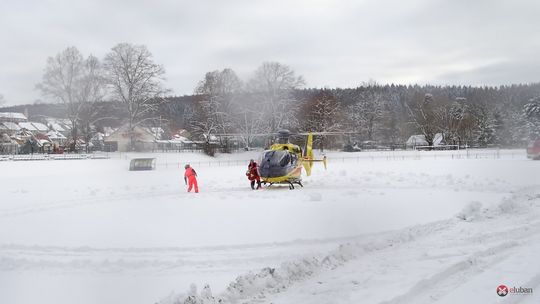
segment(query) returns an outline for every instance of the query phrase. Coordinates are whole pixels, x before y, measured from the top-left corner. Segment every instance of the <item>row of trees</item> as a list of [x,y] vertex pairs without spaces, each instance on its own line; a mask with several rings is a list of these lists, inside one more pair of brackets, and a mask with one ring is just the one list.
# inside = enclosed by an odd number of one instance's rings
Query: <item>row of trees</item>
[[153,60],[152,55],[145,46],[120,43],[111,49],[102,61],[91,55],[85,58],[76,47],[69,47],[55,56],[48,58],[41,83],[35,85],[44,95],[50,97],[63,104],[66,110],[66,116],[72,124],[72,141],[75,146],[81,132],[87,142],[92,135],[91,125],[109,117],[99,110],[106,95],[120,105],[127,121],[131,142],[133,143],[134,128],[153,116],[166,91],[163,85],[164,68]]
[[[112,48],[102,61],[91,55],[85,58],[76,47],[69,47],[55,56],[48,58],[42,80],[36,87],[46,96],[54,99],[64,105],[67,117],[73,126],[71,135],[74,144],[81,134],[87,142],[92,135],[91,126],[103,120],[112,118],[102,109],[106,106],[103,102],[106,98],[122,109],[121,115],[127,124],[133,147],[134,128],[139,125],[179,125],[175,116],[179,110],[183,113],[180,125],[209,141],[212,135],[219,134],[240,133],[248,146],[256,135],[263,132],[272,132],[284,126],[295,126],[298,105],[291,92],[304,84],[303,78],[297,77],[290,67],[274,62],[263,63],[256,71],[254,76],[247,84],[243,83],[231,69],[207,73],[194,90],[196,97],[193,104],[181,105],[171,104],[170,99],[165,97],[168,91],[163,84],[165,71],[162,66],[154,62],[151,54],[145,46],[122,43]],[[247,91],[256,93],[246,98]]]
[[[183,128],[209,141],[212,135],[237,134],[248,147],[261,134],[274,133],[283,127],[294,131],[341,132],[348,141],[374,141],[390,144],[403,144],[411,134],[422,134],[431,145],[437,133],[443,133],[448,143],[484,146],[495,145],[507,146],[520,145],[529,138],[540,136],[540,84],[493,87],[381,85],[372,81],[350,89],[304,89],[305,81],[288,66],[277,62],[265,62],[256,69],[251,78],[243,82],[231,68],[207,72],[194,89],[194,95],[182,97],[166,97],[168,92],[163,85],[165,72],[163,66],[154,62],[152,55],[145,46],[122,43],[117,45],[101,60],[91,55],[85,58],[76,48],[71,47],[48,59],[42,81],[36,86],[42,93],[62,103],[73,126],[72,138],[76,139],[81,135],[88,139],[92,134],[91,125],[107,119],[121,119],[127,124],[132,140],[134,127],[141,124],[167,126],[173,129]],[[321,137],[320,144],[331,143],[334,138]],[[111,112],[111,104],[118,108]]]
[[[442,133],[447,144],[478,146],[522,146],[528,139],[540,137],[540,84],[493,87],[380,85],[374,82],[364,83],[355,89],[301,89],[303,82],[289,67],[273,62],[263,64],[246,84],[242,84],[231,69],[209,72],[196,89],[198,99],[193,120],[199,124],[198,129],[207,133],[240,133],[246,145],[250,145],[254,134],[272,133],[283,127],[296,131],[308,131],[334,133],[342,133],[347,141],[373,141],[389,145],[403,145],[410,135],[419,134],[424,136],[429,145],[433,144],[436,133]],[[321,136],[319,144],[330,143],[336,138]],[[235,89],[222,91],[221,86]],[[234,79],[228,82],[221,79]]]
[[290,128],[296,126],[299,104],[293,93],[304,84],[303,78],[295,75],[294,71],[289,67],[276,62],[265,62],[255,71],[254,76],[245,83],[241,81],[234,71],[230,69],[219,71],[208,72],[194,90],[197,97],[193,116],[188,127],[196,134],[202,134],[208,141],[211,134],[238,134],[244,142],[246,146],[250,146],[255,137],[264,133],[273,133],[284,127]]

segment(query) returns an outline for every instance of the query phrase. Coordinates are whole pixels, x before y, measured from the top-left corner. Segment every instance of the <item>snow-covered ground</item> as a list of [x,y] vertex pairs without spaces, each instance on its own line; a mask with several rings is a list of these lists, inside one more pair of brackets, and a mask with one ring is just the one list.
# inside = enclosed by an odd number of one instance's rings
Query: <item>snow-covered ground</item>
[[[540,263],[537,256],[540,251],[540,162],[526,160],[523,150],[427,151],[390,152],[328,153],[328,171],[317,165],[312,175],[304,178],[305,187],[291,191],[286,187],[273,187],[253,192],[244,174],[249,159],[258,157],[256,152],[222,155],[212,159],[199,154],[182,153],[150,154],[159,160],[156,171],[131,172],[127,170],[130,158],[149,154],[114,154],[107,160],[0,161],[0,303],[123,303],[142,304],[183,302],[190,295],[202,303],[213,303],[219,299],[231,302],[282,303],[424,303],[510,302],[539,303],[537,294],[501,297],[494,292],[498,285],[533,288],[540,294]],[[181,167],[189,161],[198,172],[201,194],[185,193]]]

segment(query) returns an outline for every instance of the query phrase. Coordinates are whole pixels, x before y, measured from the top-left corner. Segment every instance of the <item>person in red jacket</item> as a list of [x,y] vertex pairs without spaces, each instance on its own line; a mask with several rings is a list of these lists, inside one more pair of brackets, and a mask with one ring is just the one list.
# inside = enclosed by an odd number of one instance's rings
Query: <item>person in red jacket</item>
[[198,185],[196,177],[197,175],[194,169],[188,164],[185,165],[185,169],[184,180],[187,186],[189,182],[189,185],[187,190],[189,193],[193,187],[196,194],[197,192],[198,194]]
[[258,166],[256,162],[252,159],[251,158],[246,174],[248,178],[251,182],[251,187],[254,191],[255,189],[255,182],[257,182],[257,186],[256,190],[261,188],[261,184],[260,177],[258,170]]

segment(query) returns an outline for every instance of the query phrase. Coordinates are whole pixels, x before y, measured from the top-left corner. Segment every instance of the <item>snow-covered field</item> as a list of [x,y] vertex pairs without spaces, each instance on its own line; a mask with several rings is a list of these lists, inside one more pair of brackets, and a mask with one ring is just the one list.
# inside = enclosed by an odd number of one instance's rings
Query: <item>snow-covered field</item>
[[[304,177],[305,188],[290,190],[286,187],[273,187],[253,192],[244,174],[249,159],[258,156],[256,152],[222,155],[213,160],[199,154],[151,154],[158,159],[157,171],[128,172],[129,159],[147,154],[114,154],[107,160],[4,161],[0,166],[0,303],[162,304],[181,303],[190,295],[201,303],[213,303],[220,299],[233,303],[516,303],[538,303],[540,290],[540,162],[527,160],[523,150],[472,150],[468,151],[328,153],[328,171],[317,165],[311,177]],[[187,162],[192,163],[199,175],[200,194],[186,193],[181,168]],[[533,294],[499,297],[494,290],[501,284],[535,289]]]

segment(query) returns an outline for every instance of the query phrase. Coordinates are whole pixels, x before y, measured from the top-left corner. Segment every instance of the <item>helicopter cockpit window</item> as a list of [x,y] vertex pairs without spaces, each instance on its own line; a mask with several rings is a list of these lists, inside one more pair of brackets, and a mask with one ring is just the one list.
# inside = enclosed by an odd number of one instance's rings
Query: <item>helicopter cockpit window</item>
[[264,158],[268,160],[271,158],[272,158],[273,155],[275,151],[269,151],[265,153]]
[[285,166],[290,162],[290,157],[289,153],[283,153],[283,154],[280,159],[279,162],[280,166],[284,167]]

